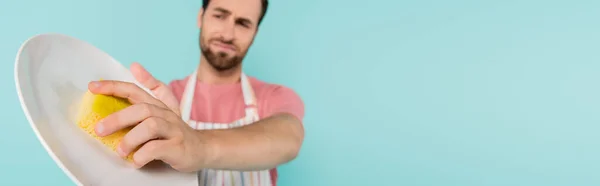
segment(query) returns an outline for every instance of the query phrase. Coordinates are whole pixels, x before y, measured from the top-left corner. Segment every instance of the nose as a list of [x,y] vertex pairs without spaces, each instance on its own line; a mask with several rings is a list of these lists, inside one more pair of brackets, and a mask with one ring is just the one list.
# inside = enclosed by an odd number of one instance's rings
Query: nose
[[234,39],[235,33],[234,24],[236,23],[227,23],[229,24],[225,24],[221,33],[221,36],[224,41],[232,41]]

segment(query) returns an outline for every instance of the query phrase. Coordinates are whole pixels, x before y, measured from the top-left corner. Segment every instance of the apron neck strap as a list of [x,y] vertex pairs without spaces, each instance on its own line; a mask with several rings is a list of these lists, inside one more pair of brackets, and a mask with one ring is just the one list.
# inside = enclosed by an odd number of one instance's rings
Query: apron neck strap
[[[193,74],[189,76],[187,83],[184,90],[180,105],[180,110],[182,115],[182,119],[185,121],[189,120],[191,116],[191,111],[193,100],[194,95],[197,82],[197,68],[193,73]],[[247,108],[256,106],[256,101],[254,92],[247,76],[243,72],[241,75],[241,82],[243,97],[245,104]]]

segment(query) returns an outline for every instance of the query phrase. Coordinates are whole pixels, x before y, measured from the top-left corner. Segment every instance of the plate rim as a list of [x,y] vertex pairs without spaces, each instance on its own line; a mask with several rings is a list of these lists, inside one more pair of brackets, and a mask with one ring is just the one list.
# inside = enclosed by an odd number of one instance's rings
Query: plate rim
[[111,63],[117,63],[117,65],[122,65],[115,59],[104,51],[89,43],[85,41],[65,34],[55,33],[40,33],[42,34],[37,34],[30,37],[23,42],[17,51],[14,66],[14,81],[21,108],[29,124],[36,136],[38,140],[44,148],[46,152],[51,158],[68,177],[77,185],[83,185],[79,179],[65,166],[64,162],[59,159],[55,152],[51,149],[46,141],[42,137],[38,127],[34,123],[29,109],[25,103],[21,85],[22,80],[19,77],[19,70],[20,60],[26,46],[34,39],[39,38],[45,36],[55,36],[64,37],[75,40],[84,44],[89,45],[95,48],[100,52],[105,54],[112,59]]

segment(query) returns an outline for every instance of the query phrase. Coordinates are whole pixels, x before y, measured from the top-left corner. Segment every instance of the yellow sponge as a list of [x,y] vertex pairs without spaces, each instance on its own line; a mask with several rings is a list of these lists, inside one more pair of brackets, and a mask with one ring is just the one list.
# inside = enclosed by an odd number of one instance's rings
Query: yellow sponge
[[[107,147],[116,153],[116,149],[125,134],[130,131],[132,127],[126,128],[107,136],[101,137],[97,136],[95,132],[95,126],[99,121],[107,116],[131,105],[131,103],[126,99],[104,95],[96,95],[88,91],[84,95],[81,102],[78,115],[77,124],[80,128],[94,138],[98,140]],[[128,155],[125,159],[130,162],[133,162],[133,154],[135,151]]]

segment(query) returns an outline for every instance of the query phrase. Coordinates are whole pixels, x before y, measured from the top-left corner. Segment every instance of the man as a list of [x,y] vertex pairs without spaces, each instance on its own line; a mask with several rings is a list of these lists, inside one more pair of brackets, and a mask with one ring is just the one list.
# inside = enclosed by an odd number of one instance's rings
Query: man
[[204,0],[203,5],[198,15],[198,25],[201,31],[199,41],[202,54],[199,66],[193,74],[185,78],[172,81],[167,85],[157,80],[140,65],[135,62],[131,67],[131,71],[139,82],[152,91],[156,98],[131,83],[115,81],[104,81],[90,82],[89,90],[94,93],[127,98],[133,105],[103,119],[96,127],[96,133],[102,137],[127,127],[133,127],[121,142],[117,151],[123,157],[130,153],[134,153],[133,158],[136,166],[141,167],[154,160],[161,160],[177,170],[186,172],[199,171],[199,185],[276,185],[277,179],[276,167],[297,157],[304,135],[302,121],[304,110],[302,101],[294,91],[286,87],[267,83],[242,73],[242,61],[252,43],[267,9],[267,0]]

